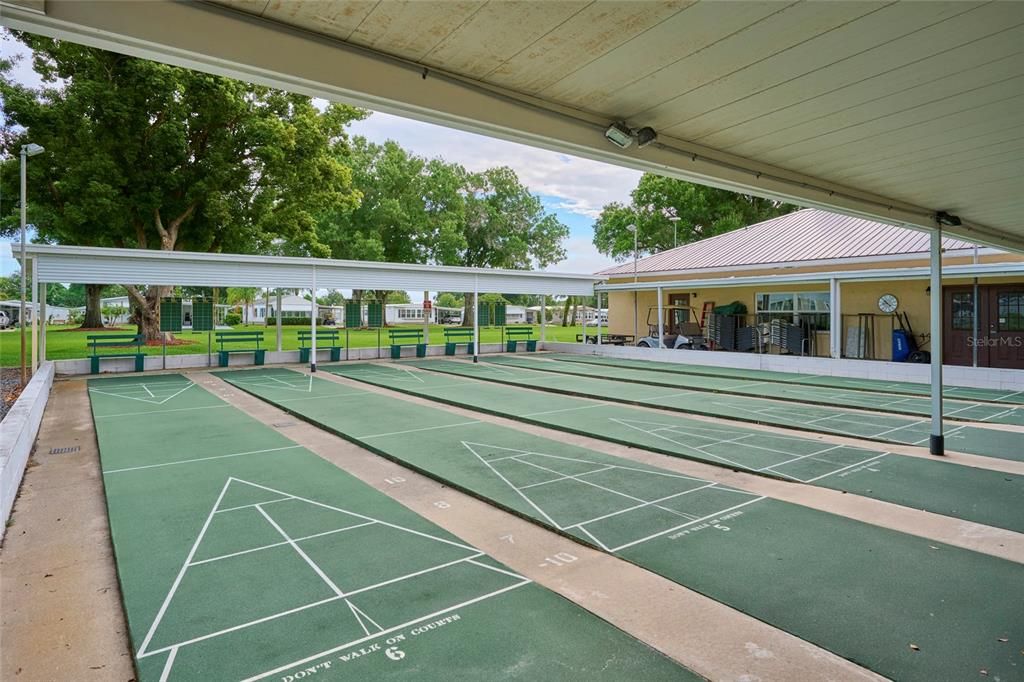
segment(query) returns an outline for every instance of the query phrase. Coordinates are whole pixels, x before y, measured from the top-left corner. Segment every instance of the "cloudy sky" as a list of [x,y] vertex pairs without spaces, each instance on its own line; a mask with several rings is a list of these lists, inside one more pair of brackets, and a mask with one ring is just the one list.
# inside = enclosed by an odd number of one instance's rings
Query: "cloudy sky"
[[[557,215],[572,230],[565,244],[567,259],[548,269],[569,272],[593,272],[613,263],[610,259],[598,253],[592,243],[593,222],[604,204],[613,201],[627,201],[640,176],[639,172],[580,158],[380,113],[375,113],[366,120],[354,123],[350,129],[352,134],[364,136],[374,142],[393,140],[417,155],[428,157],[441,157],[448,161],[459,163],[473,171],[501,165],[511,167],[530,190],[541,198],[546,208]],[[37,86],[39,82],[31,67],[26,50],[18,43],[9,39],[5,32],[0,47],[4,55],[27,54],[12,74],[23,84]],[[0,243],[0,267],[5,275],[17,268],[10,256],[9,243]]]

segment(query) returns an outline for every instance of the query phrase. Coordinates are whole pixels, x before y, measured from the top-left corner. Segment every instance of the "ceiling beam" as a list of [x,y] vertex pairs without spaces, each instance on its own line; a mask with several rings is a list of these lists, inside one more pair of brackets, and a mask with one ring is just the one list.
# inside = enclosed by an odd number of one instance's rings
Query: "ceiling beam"
[[[918,229],[933,230],[936,207],[922,207],[774,167],[681,140],[663,138],[646,148],[621,150],[609,144],[602,133],[610,121],[389,56],[212,5],[165,0],[154,2],[122,2],[107,0],[45,0],[45,13],[1,0],[0,22],[7,26],[132,55],[359,106],[649,172]],[[960,227],[945,228],[946,232],[977,243],[1024,251],[1024,237],[965,221]]]

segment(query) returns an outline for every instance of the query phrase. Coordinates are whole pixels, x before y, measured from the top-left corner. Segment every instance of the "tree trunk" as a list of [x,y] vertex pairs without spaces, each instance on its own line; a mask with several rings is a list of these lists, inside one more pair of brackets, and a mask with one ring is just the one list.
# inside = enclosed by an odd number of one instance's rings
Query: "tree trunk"
[[474,295],[471,291],[464,294],[464,307],[461,327],[473,327],[473,316],[476,303]]
[[102,315],[102,304],[101,299],[102,291],[105,285],[101,284],[85,284],[86,299],[84,319],[82,325],[83,328],[101,328],[105,326]]
[[160,302],[165,287],[151,286],[141,293],[135,286],[127,286],[132,310],[131,319],[137,326],[137,333],[144,336],[144,342],[159,342],[162,338],[160,328]]
[[572,297],[567,297],[564,306],[562,314],[561,326],[565,328],[568,324],[569,318],[569,312],[572,301]]

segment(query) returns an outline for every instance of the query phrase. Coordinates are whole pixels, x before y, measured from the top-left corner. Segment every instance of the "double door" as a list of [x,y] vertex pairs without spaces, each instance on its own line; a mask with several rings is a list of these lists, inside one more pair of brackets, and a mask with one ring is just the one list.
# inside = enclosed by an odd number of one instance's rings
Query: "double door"
[[981,285],[977,286],[977,327],[975,332],[975,289],[973,285],[944,287],[944,335],[943,360],[945,364],[972,365],[977,351],[977,366],[1016,369],[1024,369],[1024,283]]

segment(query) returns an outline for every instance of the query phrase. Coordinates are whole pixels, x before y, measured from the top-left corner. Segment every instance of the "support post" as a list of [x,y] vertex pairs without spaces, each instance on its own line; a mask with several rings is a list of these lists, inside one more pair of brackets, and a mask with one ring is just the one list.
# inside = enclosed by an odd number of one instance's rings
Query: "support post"
[[283,329],[282,312],[281,308],[282,304],[282,295],[280,289],[278,289],[276,295],[275,319],[276,325],[276,344],[277,352],[281,352],[283,349]]
[[[978,299],[979,293],[979,281],[978,277],[973,277],[972,300],[972,325],[973,343],[971,343],[972,355],[972,367],[978,367],[978,349],[979,345],[978,341],[979,331],[979,303]],[[978,245],[975,243],[972,262],[976,266],[978,263]]]
[[547,295],[543,294],[541,299],[540,324],[540,339],[542,343],[546,342],[546,328],[547,306]]
[[430,292],[426,290],[423,293],[424,308],[423,313],[423,335],[425,344],[429,345],[429,331],[431,322],[431,318],[433,314],[433,309],[427,310],[426,306],[430,304]]
[[602,345],[602,325],[601,321],[602,311],[601,301],[602,297],[602,292],[598,291],[596,294],[596,300],[597,332],[597,336],[596,343],[598,346]]
[[664,348],[664,327],[663,304],[663,299],[662,288],[658,287],[656,291],[658,299],[657,303],[658,321],[658,348]]
[[310,369],[310,372],[316,372],[317,349],[316,342],[316,330],[317,314],[318,310],[316,298],[317,289],[316,278],[316,266],[312,266],[311,327]]
[[479,335],[479,301],[478,276],[474,276],[474,281],[473,304],[472,308],[473,316],[473,348],[474,350],[473,359],[474,364],[478,362],[478,355],[480,350]]
[[834,359],[840,359],[842,346],[842,327],[841,304],[841,286],[840,281],[834,277],[830,279],[830,356]]
[[38,316],[39,310],[38,299],[39,287],[37,267],[33,259],[32,266],[32,284],[31,347],[31,370],[34,376],[38,366],[38,352],[39,348],[38,331]]
[[943,352],[942,333],[943,329],[942,308],[943,299],[942,284],[941,244],[942,236],[941,228],[937,227],[931,234],[930,265],[930,335],[931,357],[931,429],[929,443],[929,450],[932,455],[944,455],[943,410],[943,387],[942,368]]
[[39,359],[40,363],[46,362],[46,339],[47,317],[47,284],[43,282],[40,286],[40,316],[39,351]]

